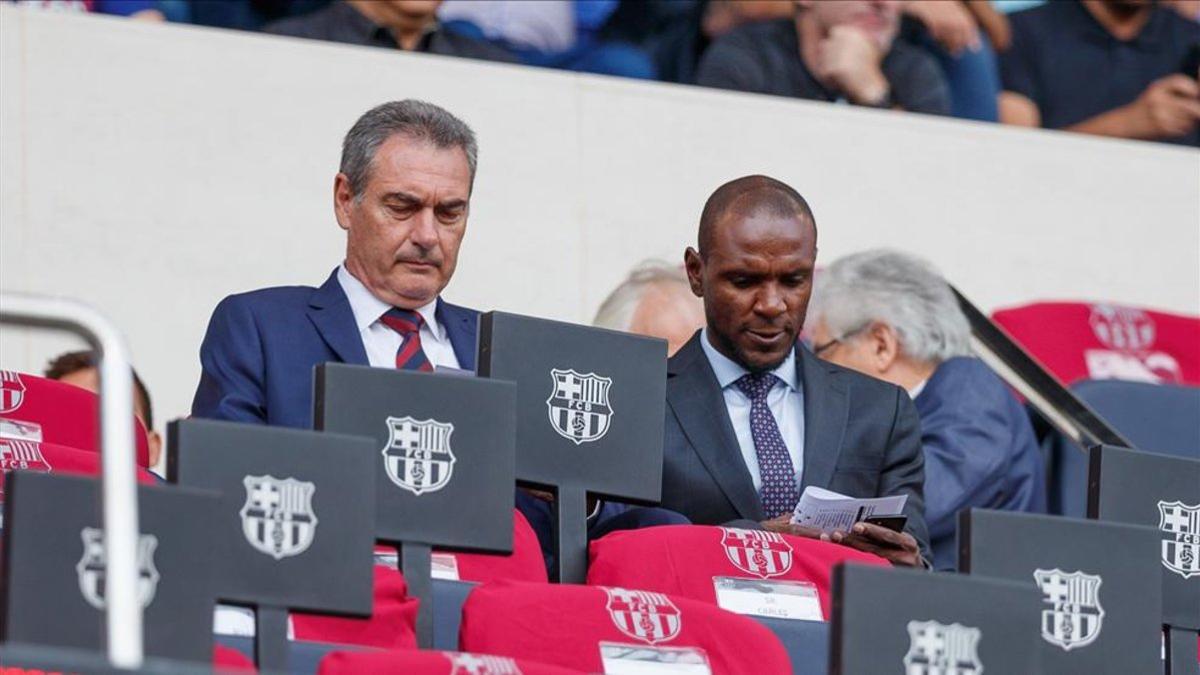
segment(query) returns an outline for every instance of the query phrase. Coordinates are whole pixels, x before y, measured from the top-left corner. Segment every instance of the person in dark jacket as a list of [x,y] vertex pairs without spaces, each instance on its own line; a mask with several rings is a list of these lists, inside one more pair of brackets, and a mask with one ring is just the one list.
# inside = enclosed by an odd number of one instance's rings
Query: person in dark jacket
[[982,362],[970,355],[968,323],[947,283],[925,262],[897,251],[877,250],[842,257],[819,275],[810,315],[814,353],[825,359],[897,385],[909,392],[920,416],[922,445],[925,457],[925,502],[934,566],[938,569],[954,569],[957,512],[972,507],[1044,513],[1046,506],[1044,466],[1028,416],[1004,383]]

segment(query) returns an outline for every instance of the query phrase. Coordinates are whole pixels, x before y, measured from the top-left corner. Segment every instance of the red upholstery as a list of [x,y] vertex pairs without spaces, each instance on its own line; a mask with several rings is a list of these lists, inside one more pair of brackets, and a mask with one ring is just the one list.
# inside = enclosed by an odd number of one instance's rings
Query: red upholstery
[[[60,473],[76,475],[95,476],[100,473],[100,456],[96,453],[50,443],[40,443],[0,438],[0,474],[13,470],[23,470],[47,473]],[[145,469],[139,468],[137,472],[137,480],[144,484],[153,484],[159,481]],[[3,481],[0,475],[0,504],[4,501]]]
[[878,565],[890,565],[885,559],[844,546],[812,539],[761,532],[709,526],[679,525],[615,532],[591,543],[587,584],[638,588],[717,604],[713,578],[719,576],[811,582],[817,588],[824,616],[828,619],[831,614],[831,576],[833,567],[844,561]]
[[257,672],[252,660],[239,651],[219,644],[214,645],[213,664],[214,672],[221,673],[242,673],[246,672],[253,673]]
[[1051,372],[1068,385],[1083,379],[1115,379],[1195,385],[1200,385],[1200,318],[1108,304],[1062,303],[1037,303],[998,311],[991,317]]
[[402,672],[406,675],[571,675],[580,671],[523,660],[516,660],[504,657],[453,652],[423,651],[406,651],[374,652],[332,652],[321,660],[317,675],[351,675],[368,674],[389,675]]
[[459,645],[467,651],[538,660],[590,672],[604,672],[599,643],[606,642],[639,647],[677,648],[686,647],[703,649],[714,673],[754,675],[791,672],[791,665],[783,646],[767,628],[753,620],[689,598],[595,586],[496,582],[475,588],[464,603]]
[[[37,376],[9,371],[0,371],[0,418],[35,424],[41,427],[42,441],[93,452],[99,452],[99,397],[94,393],[75,386]],[[135,425],[137,465],[148,469],[149,451],[146,431],[139,420]]]
[[372,616],[365,618],[351,618],[316,614],[292,613],[291,617],[295,640],[301,640],[394,649],[416,648],[415,623],[419,600],[407,596],[407,588],[404,578],[398,570],[374,565],[374,595]]
[[548,579],[539,542],[535,533],[523,515],[514,508],[514,525],[513,554],[507,555],[470,554],[455,553],[460,580],[483,583],[492,581],[507,580],[548,583]]

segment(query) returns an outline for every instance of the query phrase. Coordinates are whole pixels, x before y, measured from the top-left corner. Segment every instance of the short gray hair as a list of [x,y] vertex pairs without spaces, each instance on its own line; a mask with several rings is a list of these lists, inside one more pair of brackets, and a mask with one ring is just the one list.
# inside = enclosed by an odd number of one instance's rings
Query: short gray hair
[[623,331],[629,331],[638,307],[648,289],[653,287],[680,286],[690,292],[690,284],[686,274],[680,265],[673,265],[661,260],[650,259],[638,264],[624,281],[613,290],[600,306],[592,322],[594,326]]
[[817,275],[810,317],[815,320],[823,319],[833,337],[843,338],[866,327],[876,321],[889,325],[897,334],[902,352],[908,357],[921,362],[937,364],[952,357],[970,355],[970,327],[950,287],[933,266],[923,259],[896,250],[874,249],[840,258]]
[[467,157],[472,188],[477,165],[478,149],[474,133],[468,125],[441,107],[419,100],[407,99],[384,103],[364,113],[347,133],[344,139],[339,171],[346,175],[355,196],[360,197],[369,177],[373,161],[378,148],[391,136],[401,134],[413,139],[431,143],[440,149],[461,148]]

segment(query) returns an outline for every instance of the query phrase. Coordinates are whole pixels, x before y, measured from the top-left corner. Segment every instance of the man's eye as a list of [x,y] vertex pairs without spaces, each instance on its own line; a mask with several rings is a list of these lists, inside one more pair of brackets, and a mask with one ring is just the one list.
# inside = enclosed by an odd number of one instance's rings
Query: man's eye
[[732,283],[736,288],[743,289],[753,286],[755,280],[745,277],[736,277],[732,279]]
[[802,275],[784,277],[783,282],[787,287],[800,287],[807,281],[807,277]]
[[453,224],[459,222],[463,216],[463,210],[452,210],[450,211],[439,211],[437,215],[440,221],[446,224]]

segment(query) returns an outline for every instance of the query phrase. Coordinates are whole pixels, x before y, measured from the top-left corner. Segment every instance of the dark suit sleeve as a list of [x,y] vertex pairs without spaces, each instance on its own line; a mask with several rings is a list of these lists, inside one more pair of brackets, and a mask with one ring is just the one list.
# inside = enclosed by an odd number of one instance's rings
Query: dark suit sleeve
[[921,442],[919,417],[911,398],[897,387],[895,393],[895,413],[880,478],[878,494],[884,496],[904,494],[907,498],[904,512],[907,517],[906,531],[918,541],[922,557],[928,561],[932,560],[927,529],[924,516],[924,462]]
[[253,315],[246,303],[235,295],[223,300],[214,311],[200,351],[202,374],[192,405],[192,417],[266,424],[265,371],[261,339]]
[[757,93],[769,93],[766,70],[756,56],[752,45],[748,44],[741,34],[730,34],[710,45],[701,59],[697,70],[696,83],[703,86]]

